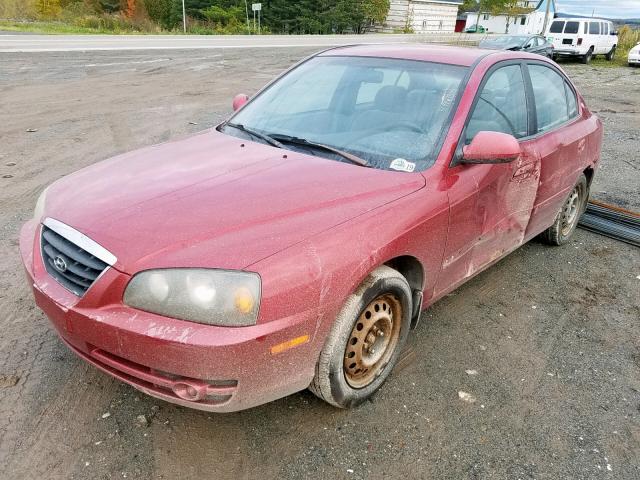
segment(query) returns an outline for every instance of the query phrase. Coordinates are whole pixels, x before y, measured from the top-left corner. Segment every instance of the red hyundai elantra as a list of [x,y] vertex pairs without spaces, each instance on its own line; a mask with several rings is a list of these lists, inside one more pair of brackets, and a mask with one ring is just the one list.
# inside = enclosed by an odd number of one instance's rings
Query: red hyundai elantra
[[352,407],[370,396],[386,381],[421,310],[538,234],[555,246],[570,240],[584,207],[601,151],[602,127],[566,75],[551,61],[531,54],[448,47],[395,45],[333,48],[303,60],[248,101],[244,95],[234,99],[235,114],[221,125],[191,137],[121,155],[56,181],[40,195],[33,218],[22,228],[20,249],[35,298],[65,343],[85,361],[151,395],[186,406],[213,411],[232,411],[251,407],[307,388],[336,407]]

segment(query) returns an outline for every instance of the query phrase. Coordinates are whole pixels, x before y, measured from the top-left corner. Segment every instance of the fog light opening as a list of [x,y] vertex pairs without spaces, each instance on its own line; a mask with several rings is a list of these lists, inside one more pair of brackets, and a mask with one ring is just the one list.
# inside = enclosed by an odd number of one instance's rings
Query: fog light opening
[[185,400],[192,401],[198,401],[205,397],[206,393],[206,386],[196,386],[184,383],[176,383],[172,388],[175,395]]

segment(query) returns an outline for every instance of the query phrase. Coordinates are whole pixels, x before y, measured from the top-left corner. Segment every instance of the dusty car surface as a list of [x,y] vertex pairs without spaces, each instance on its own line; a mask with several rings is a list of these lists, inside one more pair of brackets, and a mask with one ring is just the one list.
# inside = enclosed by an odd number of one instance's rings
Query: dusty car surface
[[353,407],[373,394],[387,379],[421,310],[537,235],[557,246],[569,241],[585,206],[602,145],[602,126],[565,74],[553,62],[534,54],[449,47],[395,45],[332,48],[304,60],[249,99],[241,94],[234,99],[235,114],[220,126],[191,137],[127,153],[76,172],[51,184],[38,199],[33,218],[21,229],[20,250],[35,299],[65,343],[82,358],[107,373],[151,395],[189,407],[222,412],[248,408],[308,388],[335,407]]
[[544,36],[538,35],[504,35],[483,40],[479,44],[480,48],[501,50],[524,51],[531,53],[535,53],[549,58],[553,58],[553,44],[547,40]]
[[638,43],[632,48],[630,50],[628,54],[628,65],[631,66],[636,66],[640,65],[640,43]]

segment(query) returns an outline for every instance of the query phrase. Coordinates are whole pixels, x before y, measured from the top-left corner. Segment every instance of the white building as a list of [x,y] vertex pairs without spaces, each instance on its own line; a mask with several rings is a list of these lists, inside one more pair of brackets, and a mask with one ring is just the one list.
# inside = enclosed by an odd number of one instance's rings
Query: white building
[[521,0],[519,3],[522,8],[533,8],[534,10],[527,14],[514,16],[500,15],[493,15],[481,12],[479,22],[478,21],[478,12],[468,12],[465,29],[476,26],[476,22],[490,33],[529,34],[539,34],[543,31],[545,18],[547,11],[547,3],[549,2],[549,15],[547,24],[547,28],[553,19],[556,12],[556,7],[555,0]]
[[459,6],[464,2],[460,0],[390,0],[390,8],[385,22],[381,25],[375,25],[371,30],[388,33],[406,31],[412,31],[416,33],[436,32],[440,31],[454,33]]

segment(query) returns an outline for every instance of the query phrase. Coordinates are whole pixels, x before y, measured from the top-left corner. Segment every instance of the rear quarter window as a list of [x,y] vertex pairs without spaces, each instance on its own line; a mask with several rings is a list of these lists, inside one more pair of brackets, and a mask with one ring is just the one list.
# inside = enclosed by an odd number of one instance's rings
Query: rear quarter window
[[589,34],[596,34],[596,35],[600,34],[600,24],[597,22],[590,22],[589,25]]

